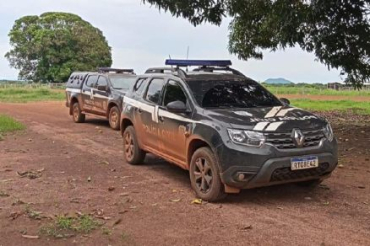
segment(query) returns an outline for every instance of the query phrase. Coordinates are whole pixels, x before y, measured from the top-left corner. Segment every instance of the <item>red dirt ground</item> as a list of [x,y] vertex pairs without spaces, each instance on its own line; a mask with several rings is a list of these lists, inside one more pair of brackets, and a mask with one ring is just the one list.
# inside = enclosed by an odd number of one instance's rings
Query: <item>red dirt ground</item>
[[[370,126],[369,121],[362,126],[356,126],[352,121],[338,126],[332,118],[337,136],[340,140],[340,165],[329,179],[321,186],[313,190],[292,185],[288,185],[247,190],[238,195],[230,195],[224,202],[215,204],[205,203],[199,205],[191,204],[194,195],[190,187],[188,173],[157,158],[149,157],[143,166],[131,166],[123,162],[120,133],[109,129],[107,121],[89,118],[85,124],[74,124],[62,102],[23,104],[0,104],[0,113],[10,114],[28,126],[26,131],[7,135],[4,141],[0,141],[0,191],[10,196],[0,196],[0,246],[18,245],[285,245],[370,245]],[[78,212],[88,214],[101,208],[110,220],[104,220],[104,227],[111,231],[111,235],[105,235],[101,228],[86,235],[81,234],[65,239],[54,239],[39,233],[39,228],[50,222],[50,218],[35,220],[22,213],[27,209],[38,211],[49,217]],[[16,172],[43,169],[42,176],[36,179],[20,178]],[[21,233],[29,235],[40,235],[38,239],[23,238]],[[17,219],[11,219],[11,214],[17,212],[21,214]],[[108,187],[114,187],[114,191],[108,191]],[[120,219],[120,223],[113,225]]]

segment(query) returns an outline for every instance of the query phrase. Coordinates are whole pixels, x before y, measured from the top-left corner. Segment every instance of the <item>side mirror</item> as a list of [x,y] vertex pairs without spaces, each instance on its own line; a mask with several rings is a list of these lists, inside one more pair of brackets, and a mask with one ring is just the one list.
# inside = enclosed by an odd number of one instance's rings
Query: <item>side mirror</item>
[[285,106],[289,106],[290,104],[290,100],[286,98],[280,98],[280,100],[283,104]]
[[185,104],[181,101],[175,101],[168,103],[166,107],[169,112],[176,113],[185,113],[187,112],[187,108]]
[[107,91],[108,89],[109,88],[105,85],[98,85],[97,88],[98,90],[103,91]]

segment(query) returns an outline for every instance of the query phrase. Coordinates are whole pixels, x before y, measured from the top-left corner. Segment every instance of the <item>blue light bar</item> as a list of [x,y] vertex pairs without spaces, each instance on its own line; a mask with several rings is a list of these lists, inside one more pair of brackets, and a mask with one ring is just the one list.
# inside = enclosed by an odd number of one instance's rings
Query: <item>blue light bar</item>
[[171,59],[167,59],[165,62],[166,65],[177,66],[214,66],[225,67],[233,65],[231,64],[233,63],[229,60],[185,60]]

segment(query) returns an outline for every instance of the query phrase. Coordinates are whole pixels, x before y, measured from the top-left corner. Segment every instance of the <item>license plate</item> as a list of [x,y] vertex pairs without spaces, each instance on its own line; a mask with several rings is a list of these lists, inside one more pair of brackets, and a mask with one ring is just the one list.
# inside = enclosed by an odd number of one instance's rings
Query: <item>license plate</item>
[[319,165],[318,157],[316,156],[307,156],[309,157],[292,158],[291,161],[291,170],[299,170],[306,169],[317,168]]

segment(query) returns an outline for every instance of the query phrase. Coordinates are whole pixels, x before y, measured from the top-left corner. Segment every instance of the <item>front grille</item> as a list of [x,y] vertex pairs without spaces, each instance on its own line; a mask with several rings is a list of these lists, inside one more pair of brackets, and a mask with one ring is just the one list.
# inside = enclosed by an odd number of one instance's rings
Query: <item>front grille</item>
[[[297,147],[294,142],[292,136],[292,132],[280,133],[275,132],[271,133],[263,133],[266,137],[266,143],[269,143],[273,145],[279,149],[290,149],[297,148]],[[322,129],[318,130],[302,130],[303,135],[305,136],[305,140],[303,146],[301,147],[311,147],[318,146],[323,138],[325,138],[325,136]]]
[[302,179],[303,178],[314,177],[322,175],[327,171],[329,167],[329,163],[321,163],[318,167],[313,169],[297,170],[292,171],[290,167],[286,167],[277,169],[272,173],[270,181],[272,182],[277,181],[286,181]]

